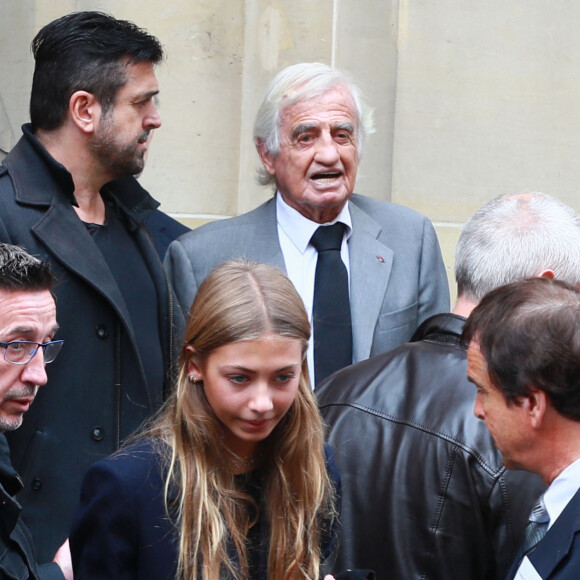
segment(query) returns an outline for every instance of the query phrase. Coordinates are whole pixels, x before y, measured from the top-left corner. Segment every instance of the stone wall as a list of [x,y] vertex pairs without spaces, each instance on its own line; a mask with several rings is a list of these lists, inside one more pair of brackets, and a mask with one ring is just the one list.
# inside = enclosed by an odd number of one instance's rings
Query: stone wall
[[576,39],[580,15],[580,4],[571,0],[551,4],[540,0],[461,0],[170,0],[77,1],[61,0],[0,0],[0,148],[9,148],[18,137],[20,124],[26,121],[32,66],[29,43],[40,26],[71,10],[102,9],[131,20],[161,38],[169,57],[158,69],[163,126],[156,134],[143,183],[162,203],[163,209],[192,227],[213,219],[235,215],[255,207],[271,194],[255,184],[256,155],[251,140],[253,118],[267,83],[281,67],[300,61],[322,61],[346,69],[359,81],[375,110],[376,133],[369,138],[359,172],[357,192],[407,205],[429,216],[437,227],[452,282],[453,253],[460,226],[475,209],[497,194],[531,189],[549,192],[580,211],[579,183],[580,121],[577,102],[580,91],[580,45]]

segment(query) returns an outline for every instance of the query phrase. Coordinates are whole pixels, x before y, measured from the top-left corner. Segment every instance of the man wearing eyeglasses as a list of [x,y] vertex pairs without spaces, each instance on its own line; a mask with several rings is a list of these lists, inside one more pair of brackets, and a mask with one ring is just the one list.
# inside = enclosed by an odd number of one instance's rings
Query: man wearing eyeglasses
[[55,301],[51,292],[54,282],[49,264],[31,256],[19,247],[0,243],[0,472],[0,578],[55,580],[73,580],[72,569],[67,541],[58,551],[51,563],[37,566],[29,533],[20,517],[21,505],[12,497],[22,489],[22,481],[11,465],[4,433],[18,429],[41,387],[47,383],[45,365],[55,360],[63,344],[63,340],[53,340],[58,328]]

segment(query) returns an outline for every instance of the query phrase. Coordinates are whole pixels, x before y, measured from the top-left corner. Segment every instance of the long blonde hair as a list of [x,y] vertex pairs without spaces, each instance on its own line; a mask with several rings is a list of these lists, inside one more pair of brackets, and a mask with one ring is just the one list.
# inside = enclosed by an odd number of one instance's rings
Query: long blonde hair
[[[185,348],[191,344],[202,356],[223,345],[257,339],[267,333],[300,340],[304,356],[310,334],[310,326],[301,299],[288,279],[274,267],[233,260],[219,266],[201,284],[192,307],[181,352],[176,390],[149,432],[164,442],[160,447],[168,467],[165,496],[168,513],[175,523],[178,536],[178,566],[176,578],[187,580],[218,580],[227,574],[236,579],[248,579],[249,567],[246,538],[252,523],[249,507],[257,504],[237,486],[234,475],[237,458],[224,444],[222,425],[207,401],[202,385],[189,383],[187,373],[190,354]],[[321,562],[320,543],[324,525],[334,518],[334,491],[325,466],[322,422],[309,384],[307,366],[303,355],[302,373],[296,397],[289,410],[266,440],[260,445],[263,504],[269,530],[268,577],[279,580],[318,579]]]

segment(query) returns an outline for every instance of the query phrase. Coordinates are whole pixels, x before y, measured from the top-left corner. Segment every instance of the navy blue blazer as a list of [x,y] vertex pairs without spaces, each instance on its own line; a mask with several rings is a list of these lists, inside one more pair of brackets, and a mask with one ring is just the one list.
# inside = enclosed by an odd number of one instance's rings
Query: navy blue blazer
[[[580,580],[580,489],[573,497],[543,538],[527,556],[538,573],[543,580]],[[519,567],[521,559],[521,555],[516,560],[507,580],[513,579]]]
[[163,261],[169,246],[173,241],[182,235],[190,231],[190,229],[173,218],[157,209],[145,217],[145,223],[150,234],[151,238],[161,260]]
[[[177,537],[173,524],[167,516],[164,499],[164,470],[151,439],[144,439],[91,466],[87,472],[82,486],[80,505],[74,517],[70,535],[70,542],[75,580],[175,580],[177,559]],[[331,477],[339,490],[340,483],[334,462],[327,447],[327,463]],[[323,554],[328,556],[334,547],[337,531],[333,529],[323,546]]]

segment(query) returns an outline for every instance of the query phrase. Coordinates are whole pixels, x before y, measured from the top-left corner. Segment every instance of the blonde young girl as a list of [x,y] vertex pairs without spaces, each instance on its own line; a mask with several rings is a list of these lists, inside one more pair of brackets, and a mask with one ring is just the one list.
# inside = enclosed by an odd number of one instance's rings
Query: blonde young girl
[[316,580],[322,575],[336,536],[335,502],[337,477],[323,442],[322,424],[308,380],[305,355],[311,328],[300,298],[287,278],[273,267],[237,261],[216,268],[200,287],[191,310],[179,364],[179,375],[175,391],[161,413],[138,440],[115,455],[92,466],[87,474],[70,538],[76,579],[203,580],[233,579]]

